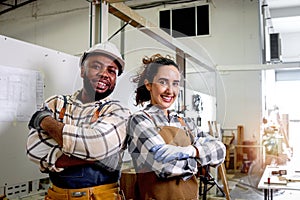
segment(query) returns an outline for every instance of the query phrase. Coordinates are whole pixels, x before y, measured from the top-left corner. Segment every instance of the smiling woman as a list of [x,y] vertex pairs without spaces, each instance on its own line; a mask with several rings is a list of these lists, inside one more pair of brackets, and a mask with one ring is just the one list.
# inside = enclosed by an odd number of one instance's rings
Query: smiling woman
[[127,131],[128,141],[128,150],[131,155],[136,174],[136,182],[135,199],[155,199],[159,200],[174,199],[181,199],[194,200],[198,199],[198,185],[196,176],[198,169],[198,163],[201,165],[219,165],[224,161],[225,153],[225,148],[224,144],[213,137],[201,131],[190,118],[182,118],[176,113],[171,111],[170,108],[175,101],[179,93],[180,74],[178,65],[172,59],[157,54],[149,58],[147,57],[143,59],[143,71],[133,80],[139,84],[136,90],[136,105],[142,104],[150,102],[143,110],[137,112],[130,117],[128,121]]

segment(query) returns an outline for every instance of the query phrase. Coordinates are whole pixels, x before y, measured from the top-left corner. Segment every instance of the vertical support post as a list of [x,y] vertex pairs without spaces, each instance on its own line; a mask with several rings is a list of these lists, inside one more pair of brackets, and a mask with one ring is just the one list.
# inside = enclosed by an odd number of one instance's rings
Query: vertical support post
[[107,41],[108,37],[108,20],[109,14],[108,9],[109,11],[109,6],[107,2],[104,1],[101,5],[101,23],[99,23],[100,28],[100,32],[101,38],[99,41],[100,42]]
[[90,2],[89,11],[89,45],[90,47],[94,44],[93,39],[93,4],[94,3]]
[[267,58],[266,60],[267,55],[266,44],[266,25],[267,25],[266,21],[268,17],[266,13],[267,5],[266,1],[264,0],[263,1],[259,1],[259,5],[258,3],[260,13],[259,11],[260,27],[259,25],[261,38],[260,44],[262,49],[261,55],[261,62],[264,64],[268,63],[267,62]]
[[94,44],[102,42],[107,40],[108,36],[108,11],[109,5],[105,2],[98,1],[94,1],[90,3],[90,46],[94,45]]
[[[121,30],[121,41],[119,42],[121,42],[120,46],[120,50],[123,58],[125,58],[124,51],[125,53],[125,30],[123,30],[125,29]],[[121,20],[121,26],[122,28],[125,24],[123,20]]]
[[185,115],[186,103],[185,97],[186,97],[186,65],[185,55],[183,51],[181,49],[177,48],[176,49],[176,63],[178,64],[180,72],[182,73],[183,79],[183,83],[182,81],[183,87],[183,91],[182,95],[181,100],[183,100],[183,102],[181,102],[181,107],[179,111],[182,111],[183,115]]

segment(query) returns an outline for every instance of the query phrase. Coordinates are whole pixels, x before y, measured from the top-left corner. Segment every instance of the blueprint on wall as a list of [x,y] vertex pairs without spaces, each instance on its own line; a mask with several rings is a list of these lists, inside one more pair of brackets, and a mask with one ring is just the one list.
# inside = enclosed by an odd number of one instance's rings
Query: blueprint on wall
[[29,121],[32,114],[36,109],[40,107],[43,100],[43,86],[44,88],[43,78],[40,72],[33,70],[23,69],[12,67],[2,66],[0,65],[0,121],[6,122],[13,121]]

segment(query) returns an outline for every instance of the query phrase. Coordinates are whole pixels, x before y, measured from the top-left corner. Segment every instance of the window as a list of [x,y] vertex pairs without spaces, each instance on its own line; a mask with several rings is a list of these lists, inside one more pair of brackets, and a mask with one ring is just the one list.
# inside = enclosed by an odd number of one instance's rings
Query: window
[[159,25],[160,23],[160,28],[161,28],[166,32],[169,34],[171,34],[170,29],[171,31],[170,22],[170,10],[166,10],[164,11],[160,11],[160,16],[159,21],[160,19]]
[[159,27],[169,34],[176,38],[181,37],[186,37],[204,35],[210,35],[209,28],[209,4],[193,7],[184,8],[167,10],[163,10],[159,12]]

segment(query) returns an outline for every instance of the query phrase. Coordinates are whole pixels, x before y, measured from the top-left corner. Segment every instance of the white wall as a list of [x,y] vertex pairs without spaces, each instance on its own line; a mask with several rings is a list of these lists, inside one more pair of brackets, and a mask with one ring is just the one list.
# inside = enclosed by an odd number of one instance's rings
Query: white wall
[[88,47],[89,43],[89,3],[84,0],[69,0],[65,1],[57,0],[37,0],[37,1],[2,15],[0,18],[0,34],[17,39],[39,45],[48,48],[75,55],[81,52]]
[[241,0],[214,0],[210,7],[211,9],[211,36],[207,37],[197,37],[195,40],[203,46],[211,56],[216,65],[241,65],[241,70],[245,64],[260,64],[259,29],[259,22],[258,5],[257,1]]
[[261,71],[224,71],[218,73],[217,77],[218,99],[217,106],[218,120],[223,128],[232,129],[236,129],[238,124],[244,126],[245,136],[244,134],[244,139],[253,141],[254,140],[259,141],[260,137],[261,101],[262,100],[261,93]]
[[281,39],[282,43],[281,41],[282,60],[284,62],[299,62],[300,58],[300,45],[298,45],[300,36],[300,34],[299,32],[295,32],[293,33],[283,33],[280,35]]
[[[2,85],[0,86],[2,94],[6,91],[11,97],[13,94],[15,99],[1,99],[2,106],[9,102],[16,103],[15,107],[19,112],[21,109],[25,119],[19,121],[17,117],[11,120],[0,121],[0,156],[1,160],[0,169],[0,188],[5,185],[10,186],[15,184],[24,183],[30,180],[36,180],[46,176],[46,174],[40,174],[38,166],[29,161],[26,155],[26,142],[28,131],[27,125],[31,115],[36,110],[35,105],[36,100],[40,99],[34,93],[41,95],[43,90],[45,99],[55,94],[71,94],[81,87],[80,69],[77,65],[79,61],[78,57],[42,47],[0,35],[0,66],[9,67],[14,77],[6,81],[2,79]],[[15,68],[15,72],[21,69],[26,72],[30,70],[34,70],[39,72],[43,78],[44,82],[44,87],[39,89],[39,93],[37,92],[38,88],[34,88],[31,94],[32,96],[28,97],[27,90],[21,86],[13,88],[19,86],[11,84],[14,81],[25,85],[27,84],[21,81],[25,73],[13,74]],[[0,79],[7,75],[0,71]],[[19,90],[22,95],[17,96]],[[2,117],[5,112],[2,110]],[[31,108],[23,108],[27,106]]]

